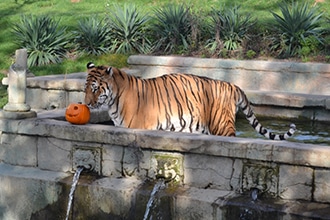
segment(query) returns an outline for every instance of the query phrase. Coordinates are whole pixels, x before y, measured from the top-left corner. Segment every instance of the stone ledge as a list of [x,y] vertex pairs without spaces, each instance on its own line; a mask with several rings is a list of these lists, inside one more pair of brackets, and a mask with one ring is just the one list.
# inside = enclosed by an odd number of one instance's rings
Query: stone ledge
[[166,74],[181,72],[182,73],[188,73],[226,81],[233,83],[239,86],[244,90],[280,91],[285,92],[302,93],[322,95],[330,95],[330,64],[308,63],[279,62],[265,61],[236,60],[210,59],[186,57],[134,55],[128,58],[128,63],[132,69],[139,69],[142,77],[148,78]]
[[248,98],[252,104],[257,105],[261,105],[280,106],[297,108],[312,107],[321,107],[330,110],[330,95],[316,95],[312,94],[294,93],[285,92],[271,91],[263,91],[247,90],[245,92]]
[[286,72],[309,73],[330,73],[330,64],[314,63],[304,63],[288,62],[270,61],[248,60],[232,60],[220,59],[198,58],[190,57],[168,56],[157,56],[137,55],[133,55],[128,58],[128,64],[131,65],[171,66],[186,67],[186,66],[200,68],[210,68],[233,69],[260,70],[274,72]]
[[34,111],[27,111],[25,112],[21,111],[23,112],[16,111],[18,112],[10,111],[0,110],[0,120],[1,118],[12,119],[21,119],[32,118],[37,117],[37,113]]
[[[34,77],[28,77],[27,80],[27,87],[30,88],[50,89],[57,90],[79,91],[83,91],[87,74],[86,72],[79,72],[77,73],[73,73],[57,75],[38,76]],[[126,73],[133,74],[137,75],[138,70],[125,69]]]
[[51,75],[45,76],[31,77],[27,78],[27,88],[31,88],[52,89],[57,90],[82,91],[83,89],[86,77],[86,73],[81,72],[83,73],[74,73],[58,75]]
[[[85,142],[103,143],[108,144],[124,146],[138,146],[144,149],[163,150],[168,151],[183,152],[237,158],[242,158],[256,160],[277,162],[304,166],[321,167],[330,167],[330,148],[326,146],[298,143],[286,141],[276,141],[256,139],[226,137],[185,133],[180,133],[160,131],[152,131],[136,129],[130,129],[98,124],[73,125],[68,122],[58,120],[35,118],[37,119],[17,120],[0,120],[0,130],[10,133],[15,133],[23,135],[35,135],[47,137],[53,137],[65,140]],[[89,135],[85,135],[87,131]]]

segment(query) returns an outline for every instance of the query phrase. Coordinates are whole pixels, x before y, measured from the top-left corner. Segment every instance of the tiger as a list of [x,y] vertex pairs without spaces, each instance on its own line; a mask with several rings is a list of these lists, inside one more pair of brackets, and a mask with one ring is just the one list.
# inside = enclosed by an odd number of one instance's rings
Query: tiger
[[145,79],[128,74],[117,68],[109,66],[97,66],[92,62],[87,63],[87,74],[84,92],[85,94],[85,104],[92,109],[105,106],[108,110],[109,115],[115,126],[129,128],[196,133],[234,137],[236,133],[235,121],[238,110],[242,111],[251,126],[259,133],[265,137],[272,140],[285,140],[293,135],[296,129],[295,125],[291,124],[289,129],[286,133],[278,134],[274,134],[260,124],[255,115],[245,93],[237,86],[228,82],[190,74],[176,73],[163,75],[158,77]]

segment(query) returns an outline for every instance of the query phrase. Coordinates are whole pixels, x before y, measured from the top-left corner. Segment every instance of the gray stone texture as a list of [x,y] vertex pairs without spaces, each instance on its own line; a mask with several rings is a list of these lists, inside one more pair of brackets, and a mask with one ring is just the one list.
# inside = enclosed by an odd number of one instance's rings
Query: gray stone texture
[[313,177],[313,169],[309,167],[281,165],[279,169],[279,194],[280,198],[284,199],[299,200],[305,200],[309,201],[313,198],[311,193],[312,191]]
[[151,56],[133,55],[128,58],[128,63],[132,69],[139,69],[142,77],[153,77],[157,74],[160,75],[180,72],[201,75],[234,83],[246,90],[277,91],[309,94],[330,95],[330,75],[329,77],[330,68],[330,64],[320,64],[285,62],[253,61],[241,60],[206,59],[200,58],[161,56]]
[[324,202],[329,203],[330,199],[330,170],[328,169],[315,169],[315,186],[314,197],[315,201],[320,202]]
[[2,133],[0,135],[1,139],[0,152],[0,161],[4,163],[23,166],[29,166],[33,167],[37,166],[37,142],[38,138],[37,137],[22,135],[8,134]]

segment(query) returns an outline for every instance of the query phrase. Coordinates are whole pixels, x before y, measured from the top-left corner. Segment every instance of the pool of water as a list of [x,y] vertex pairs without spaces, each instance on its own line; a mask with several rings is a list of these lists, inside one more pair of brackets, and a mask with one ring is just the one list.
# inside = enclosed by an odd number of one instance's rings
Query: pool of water
[[[278,119],[272,118],[274,119],[259,119],[259,122],[264,126],[271,131],[275,133],[281,133],[285,132],[289,129],[289,125],[292,123],[296,124],[297,129],[294,135],[290,140],[295,142],[317,144],[330,146],[330,122],[326,122],[310,121],[298,119],[296,120],[294,119],[290,120]],[[264,139],[264,137],[256,132],[249,124],[247,120],[243,118],[238,118],[236,125],[236,137],[244,137],[253,138]]]
[[[259,122],[265,127],[271,131],[277,134],[287,132],[291,123],[295,124],[297,129],[294,135],[288,140],[296,142],[315,144],[330,146],[330,122],[325,122],[315,121],[303,119],[294,119],[272,118],[268,118],[258,117]],[[245,118],[241,115],[239,115],[236,122],[236,136],[239,137],[248,138],[267,139],[261,135],[254,130]],[[110,120],[102,122],[90,122],[93,123],[108,125],[113,125],[113,121]],[[59,120],[66,120],[62,116]]]

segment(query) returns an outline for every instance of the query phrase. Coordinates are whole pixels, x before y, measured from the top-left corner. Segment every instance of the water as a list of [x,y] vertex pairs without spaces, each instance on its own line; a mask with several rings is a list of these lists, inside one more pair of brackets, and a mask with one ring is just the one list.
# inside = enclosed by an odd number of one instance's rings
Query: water
[[[311,121],[295,119],[287,119],[287,120],[272,118],[274,119],[259,119],[259,122],[264,126],[271,131],[275,133],[281,133],[285,132],[289,129],[289,125],[292,123],[296,124],[297,130],[294,135],[290,139],[290,141],[302,143],[318,144],[323,145],[330,146],[330,122],[323,122]],[[262,135],[258,134],[249,124],[247,120],[243,118],[239,118],[236,123],[236,136],[239,137],[253,138],[262,139],[266,139]]]
[[252,201],[256,201],[258,198],[258,196],[259,190],[255,188],[253,189],[252,189],[250,194]]
[[280,203],[274,206],[275,200],[263,198],[260,201],[259,196],[259,190],[256,188],[252,188],[249,194],[247,194],[237,197],[228,200],[226,205],[224,219],[229,219],[229,220],[233,219],[242,220],[275,220],[282,219],[281,213],[276,210],[282,210]]
[[165,187],[165,180],[163,179],[159,179],[157,183],[155,184],[150,196],[149,201],[148,201],[146,209],[143,220],[147,220],[149,216],[149,214],[152,208],[155,204],[155,202],[156,196],[159,191]]
[[85,167],[78,167],[74,175],[71,188],[70,190],[68,203],[66,215],[66,220],[70,219],[69,218],[69,216],[70,212],[73,199],[74,194],[77,184],[79,180],[80,175],[84,168]]

